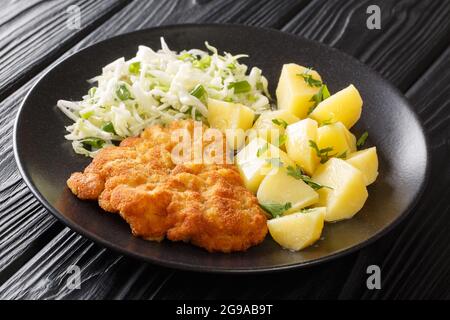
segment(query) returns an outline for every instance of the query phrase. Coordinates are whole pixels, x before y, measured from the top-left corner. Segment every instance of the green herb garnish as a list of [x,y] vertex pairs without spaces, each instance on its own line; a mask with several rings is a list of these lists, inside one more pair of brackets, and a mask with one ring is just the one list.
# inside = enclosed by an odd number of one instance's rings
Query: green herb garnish
[[193,62],[193,66],[200,69],[205,69],[209,67],[211,62],[211,57],[208,55],[204,55],[200,60],[196,60]]
[[279,136],[278,147],[280,147],[286,143],[287,139],[287,135],[282,134],[282,135]]
[[269,145],[270,144],[266,143],[264,145],[257,150],[257,157],[259,157],[267,151],[269,147]]
[[119,87],[116,91],[116,95],[119,99],[123,101],[127,100],[131,98],[131,94],[126,85],[123,84],[119,86]]
[[281,119],[275,118],[277,119],[272,119],[272,123],[273,123],[278,126],[283,127],[285,129],[287,128],[288,124],[287,122],[282,119]]
[[312,98],[309,100],[315,102],[313,106],[309,108],[308,113],[309,114],[316,108],[318,104],[329,97],[330,97],[330,93],[327,86],[324,83],[320,88],[318,92],[314,95],[313,94]]
[[231,71],[232,70],[236,69],[236,65],[233,63],[231,63],[227,65],[227,69],[228,67]]
[[88,111],[82,114],[80,114],[83,119],[87,119],[91,117],[94,113],[94,112],[95,111],[92,110]]
[[182,54],[176,59],[184,61],[185,60],[192,60],[196,58],[191,54],[187,52],[186,52]]
[[207,92],[203,86],[204,85],[199,84],[198,85],[194,87],[194,88],[190,93],[190,94],[198,99],[204,104],[206,104],[207,100]]
[[333,119],[331,118],[327,120],[325,120],[319,123],[320,128],[322,126],[330,125],[334,123]]
[[368,133],[366,130],[360,137],[357,141],[357,145],[356,143],[358,149],[361,149],[364,145],[365,144],[369,134]]
[[345,159],[346,159],[347,155],[347,150],[338,155],[336,155],[336,158]]
[[105,122],[107,123],[103,124],[102,128],[101,128],[103,131],[111,133],[116,134],[113,123],[111,122]]
[[92,150],[92,148],[98,149],[102,148],[105,143],[105,141],[101,139],[97,138],[88,138],[81,141],[81,144],[82,142],[84,148],[91,150]]
[[287,166],[287,173],[288,175],[293,177],[298,180],[302,180],[311,187],[315,190],[318,190],[322,188],[328,188],[332,189],[332,188],[320,184],[314,181],[307,175],[302,171],[302,169],[296,166],[295,167],[291,166]]
[[292,206],[293,205],[289,202],[283,204],[274,203],[260,204],[261,208],[265,210],[267,212],[274,218],[280,217],[285,211],[289,210]]
[[228,85],[228,89],[234,89],[234,93],[238,94],[239,93],[243,93],[248,92],[251,90],[251,86],[248,81],[244,80],[243,81],[233,82],[232,82]]
[[309,140],[309,146],[315,150],[317,155],[320,159],[320,163],[325,163],[329,158],[333,156],[334,155],[329,155],[330,152],[333,151],[333,147],[328,147],[321,149],[319,149],[317,145],[313,140]]
[[309,68],[301,74],[298,74],[298,76],[301,76],[304,80],[307,85],[311,87],[321,87],[322,85],[322,81],[315,79],[314,79],[310,73],[310,72],[312,69],[313,68]]
[[141,63],[139,62],[134,62],[129,65],[129,71],[130,73],[135,75],[139,75],[141,67]]

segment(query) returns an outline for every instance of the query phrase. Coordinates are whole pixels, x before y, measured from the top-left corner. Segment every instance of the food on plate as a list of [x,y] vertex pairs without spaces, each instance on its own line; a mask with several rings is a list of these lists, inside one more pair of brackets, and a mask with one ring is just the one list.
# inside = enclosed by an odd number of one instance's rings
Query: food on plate
[[346,159],[347,154],[356,151],[356,139],[354,135],[350,133],[346,127],[340,122],[336,122],[328,125],[321,126],[317,131],[317,145],[320,150],[328,150],[325,152],[319,153],[322,161],[327,158],[333,156]]
[[287,110],[277,110],[271,111],[263,112],[255,122],[253,129],[258,137],[262,138],[268,141],[268,142],[272,142],[272,139],[278,139],[283,136],[288,125],[293,123],[299,121],[299,118],[295,116]]
[[325,221],[332,222],[351,218],[362,208],[368,196],[365,180],[362,172],[351,165],[344,160],[336,158],[331,158],[326,162],[318,167],[312,177],[313,182],[314,181],[328,187],[318,190],[319,196],[319,200],[316,206],[326,207]]
[[149,240],[168,240],[189,242],[210,251],[226,252],[243,251],[262,242],[269,230],[273,239],[287,250],[298,251],[320,240],[324,222],[334,222],[351,218],[361,210],[368,197],[367,186],[373,183],[378,175],[377,147],[363,149],[369,133],[364,132],[358,140],[350,130],[361,117],[363,101],[354,84],[332,94],[316,70],[291,63],[283,65],[276,90],[276,101],[272,100],[268,91],[268,82],[258,67],[249,68],[238,60],[247,55],[218,54],[217,49],[205,43],[207,51],[192,49],[174,53],[161,38],[161,49],[156,51],[141,45],[136,56],[129,60],[121,58],[104,67],[100,75],[90,81],[97,84],[78,102],[60,100],[57,107],[74,122],[67,127],[66,139],[71,141],[74,151],[94,158],[83,172],[73,173],[66,184],[79,199],[96,200],[105,211],[119,214],[129,224],[134,235]]
[[[239,103],[237,103],[222,101],[209,98],[207,103],[208,109],[208,115],[207,119],[210,127],[219,129],[228,134],[227,139],[233,149],[237,149],[241,147],[244,142],[245,138],[244,132],[252,127],[255,116],[255,112],[251,108]],[[231,129],[227,133],[227,129]],[[242,130],[235,130],[240,129]]]
[[170,50],[163,38],[161,38],[161,49],[157,51],[145,46],[139,46],[136,56],[129,60],[122,57],[104,67],[101,74],[90,80],[91,84],[95,84],[81,100],[76,102],[62,100],[58,101],[58,108],[75,123],[65,127],[69,133],[64,137],[72,142],[73,149],[78,153],[93,157],[103,147],[107,147],[127,137],[139,135],[147,126],[154,124],[166,124],[179,119],[191,119],[205,121],[208,117],[208,98],[245,105],[257,114],[270,109],[270,105],[267,81],[259,68],[254,67],[250,69],[238,60],[248,56],[243,54],[233,55],[229,53],[219,54],[217,49],[206,42],[205,45],[208,51],[193,49],[177,52]]
[[314,119],[320,123],[329,121],[332,122],[341,122],[349,129],[358,121],[361,115],[363,102],[358,90],[356,89],[354,85],[349,85],[349,86],[334,94],[319,103],[310,114],[310,117]]
[[314,204],[318,201],[319,196],[318,193],[301,179],[297,179],[295,176],[288,174],[290,173],[287,168],[281,168],[274,172],[265,176],[260,185],[257,192],[257,198],[260,204],[266,207],[272,204],[283,204],[290,203],[289,208],[284,213],[288,213],[293,212]]
[[100,206],[106,211],[119,214],[129,224],[134,235],[150,240],[161,240],[165,237],[173,241],[181,241],[190,242],[207,250],[223,252],[242,251],[263,241],[267,233],[266,216],[258,204],[256,197],[244,187],[238,171],[234,165],[224,164],[196,164],[192,162],[177,164],[172,162],[171,152],[176,143],[171,140],[171,131],[184,128],[192,133],[194,126],[191,120],[173,122],[166,127],[158,125],[151,126],[144,130],[140,137],[134,137],[123,140],[120,145],[102,149],[84,171],[73,173],[67,182],[71,191],[81,199],[98,200]]
[[315,243],[320,238],[324,224],[324,219],[326,208],[322,207],[317,207],[294,213],[274,219],[268,221],[268,225],[269,231],[273,239],[283,247],[293,251],[297,251],[305,248]]
[[360,170],[363,174],[366,185],[372,184],[376,179],[378,175],[378,159],[377,154],[376,147],[372,147],[367,149],[358,151],[350,154],[346,159],[346,161],[356,168]]
[[242,149],[238,153],[235,158],[237,166],[240,172],[245,185],[249,190],[256,193],[257,190],[261,182],[265,176],[274,172],[272,169],[277,169],[282,166],[287,165],[295,166],[294,165],[293,161],[288,157],[286,153],[277,147],[263,139],[259,138],[254,138]]
[[315,149],[311,148],[310,141],[317,141],[317,136],[318,126],[316,121],[308,118],[292,124],[287,127],[286,132],[286,149],[289,157],[297,163],[307,174],[311,175],[315,169],[320,160]]
[[313,97],[321,92],[322,88],[322,83],[320,75],[315,71],[296,64],[291,63],[283,65],[276,92],[278,108],[282,110],[285,109],[301,119],[306,117],[311,107],[313,107],[315,103]]

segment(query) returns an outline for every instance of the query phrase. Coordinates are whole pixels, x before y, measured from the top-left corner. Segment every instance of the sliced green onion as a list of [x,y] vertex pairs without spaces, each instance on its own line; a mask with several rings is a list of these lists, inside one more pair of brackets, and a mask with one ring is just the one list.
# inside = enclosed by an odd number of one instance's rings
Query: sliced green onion
[[123,101],[127,100],[131,98],[131,94],[126,85],[122,84],[122,86],[121,84],[117,90],[116,89],[116,94],[119,99]]
[[238,94],[239,93],[243,93],[248,92],[251,90],[251,86],[248,81],[244,80],[243,81],[233,82],[228,85],[228,89],[234,88],[234,93]]
[[112,122],[108,122],[104,124],[103,125],[101,129],[103,130],[103,131],[111,133],[116,134],[113,123]]
[[98,149],[102,148],[105,143],[105,141],[101,139],[97,138],[88,138],[81,141],[84,147],[87,149],[95,148]]
[[190,60],[194,59],[194,56],[191,54],[187,52],[186,52],[182,54],[176,59],[184,61],[185,60]]
[[90,118],[94,113],[94,112],[95,111],[92,110],[88,111],[84,113],[81,114],[80,112],[80,114],[81,118],[86,119]]
[[141,63],[139,62],[134,62],[129,65],[129,71],[130,73],[135,75],[139,75],[141,67]]
[[205,69],[209,67],[211,62],[211,57],[208,55],[204,55],[200,60],[196,60],[193,62],[193,66],[200,69]]
[[198,99],[203,103],[206,104],[207,98],[207,92],[203,86],[204,85],[199,84],[198,85],[194,87],[194,88],[190,93],[190,94]]

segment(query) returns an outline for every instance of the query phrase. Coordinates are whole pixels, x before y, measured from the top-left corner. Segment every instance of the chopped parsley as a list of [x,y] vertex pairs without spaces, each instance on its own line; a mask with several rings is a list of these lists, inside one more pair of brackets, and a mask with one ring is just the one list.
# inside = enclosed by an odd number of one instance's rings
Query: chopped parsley
[[322,81],[315,79],[314,79],[310,73],[310,72],[312,69],[313,68],[309,68],[302,73],[303,74],[298,74],[298,76],[301,76],[304,80],[307,85],[311,87],[321,87],[322,85]]
[[259,157],[267,151],[269,147],[269,145],[270,144],[266,143],[264,145],[257,150],[257,157]]
[[293,205],[289,202],[288,202],[284,204],[272,203],[260,204],[261,208],[263,209],[270,214],[273,218],[277,218],[281,216],[285,211],[289,210],[292,206]]
[[272,123],[274,123],[274,124],[283,128],[286,129],[288,125],[288,123],[282,119],[279,119],[275,118],[277,119],[272,119]]
[[333,147],[328,147],[321,149],[320,150],[316,143],[312,140],[309,140],[309,146],[314,149],[317,155],[320,159],[320,163],[325,163],[331,157],[336,155],[331,155],[329,154],[332,150],[333,152]]
[[313,94],[312,98],[309,100],[314,102],[314,104],[313,106],[309,108],[308,113],[309,114],[316,108],[318,104],[329,97],[330,97],[330,93],[327,86],[324,83],[320,88],[318,92],[314,95]]
[[356,143],[358,149],[361,149],[365,144],[369,134],[368,133],[366,130],[360,137],[357,141],[357,145]]
[[302,169],[296,166],[295,167],[291,166],[287,166],[287,173],[288,175],[293,177],[298,180],[302,180],[308,185],[315,190],[318,190],[325,187],[326,188],[332,189],[332,188],[320,184],[314,181],[307,175],[302,171]]

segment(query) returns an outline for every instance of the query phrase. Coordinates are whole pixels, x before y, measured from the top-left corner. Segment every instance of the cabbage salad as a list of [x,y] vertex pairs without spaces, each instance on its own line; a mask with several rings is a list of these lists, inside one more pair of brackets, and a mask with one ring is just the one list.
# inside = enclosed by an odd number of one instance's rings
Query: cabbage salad
[[161,37],[161,50],[155,51],[145,46],[139,46],[137,56],[127,61],[122,57],[104,67],[101,74],[88,81],[94,85],[81,100],[76,102],[59,100],[56,106],[75,123],[65,128],[69,133],[64,137],[72,142],[73,149],[77,153],[93,157],[101,149],[127,137],[139,135],[143,129],[152,124],[165,124],[174,120],[191,118],[207,123],[208,110],[207,97],[225,101],[241,103],[251,108],[257,115],[270,108],[268,84],[260,69],[253,66],[247,75],[248,67],[237,60],[248,56],[243,54],[233,55],[229,53],[219,54],[217,49],[205,42],[207,51],[197,49],[185,50],[178,53],[171,50]]

